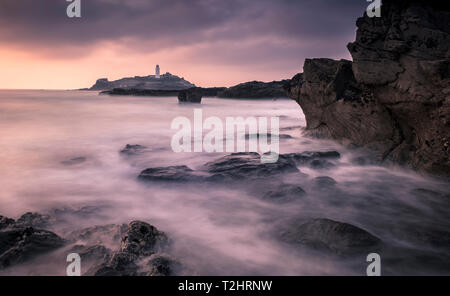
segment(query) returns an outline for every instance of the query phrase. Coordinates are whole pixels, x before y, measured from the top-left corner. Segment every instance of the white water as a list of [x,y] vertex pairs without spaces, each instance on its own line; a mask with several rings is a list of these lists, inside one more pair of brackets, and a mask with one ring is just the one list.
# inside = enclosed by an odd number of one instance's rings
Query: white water
[[[337,166],[331,170],[321,171],[300,167],[306,175],[297,182],[308,194],[305,200],[286,205],[269,203],[237,188],[222,188],[208,185],[160,186],[144,186],[135,179],[144,168],[174,165],[186,165],[195,168],[221,155],[204,153],[173,153],[169,145],[174,131],[170,129],[171,121],[177,116],[193,117],[193,105],[178,105],[176,98],[117,97],[101,96],[94,92],[68,91],[0,91],[0,215],[16,218],[28,211],[45,212],[55,208],[76,207],[91,205],[100,207],[100,213],[89,218],[76,220],[68,227],[73,229],[111,223],[127,223],[133,220],[143,220],[166,232],[173,239],[175,248],[173,254],[189,268],[189,274],[212,275],[321,275],[364,274],[367,263],[359,257],[352,265],[280,244],[274,234],[287,218],[328,218],[356,225],[392,244],[432,258],[424,266],[416,255],[402,255],[401,260],[389,265],[387,271],[394,274],[413,273],[450,273],[448,269],[437,268],[433,260],[449,264],[446,252],[450,249],[449,245],[430,246],[418,239],[419,228],[426,233],[439,232],[448,238],[449,216],[445,209],[449,204],[448,199],[430,201],[413,195],[411,191],[420,187],[449,194],[449,184],[395,168],[353,165],[350,160],[358,155],[330,141],[303,138],[299,126],[305,126],[304,116],[296,102],[288,100],[270,100],[258,101],[205,98],[201,106],[204,117],[217,116],[223,119],[227,116],[281,116],[280,123],[282,128],[297,127],[280,131],[295,138],[281,140],[280,153],[337,150],[343,155]],[[8,272],[23,274],[64,274],[65,270],[42,262],[38,267],[25,265]],[[126,144],[142,144],[153,150],[136,158],[127,159],[118,154]],[[312,184],[313,177],[330,176],[338,182],[337,188],[317,190]],[[60,163],[78,157],[86,157],[86,162],[70,166]]]

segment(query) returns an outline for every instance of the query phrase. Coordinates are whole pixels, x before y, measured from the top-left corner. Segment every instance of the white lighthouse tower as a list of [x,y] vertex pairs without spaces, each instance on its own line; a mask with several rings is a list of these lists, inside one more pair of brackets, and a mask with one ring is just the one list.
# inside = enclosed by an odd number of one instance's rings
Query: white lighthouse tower
[[156,65],[155,74],[155,78],[158,78],[159,80],[160,76],[160,69],[159,65]]

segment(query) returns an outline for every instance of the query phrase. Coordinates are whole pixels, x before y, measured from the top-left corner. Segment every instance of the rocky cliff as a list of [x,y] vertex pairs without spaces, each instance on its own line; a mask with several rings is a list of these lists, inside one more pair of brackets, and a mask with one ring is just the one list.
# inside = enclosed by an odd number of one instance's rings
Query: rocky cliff
[[348,48],[353,58],[353,62],[345,60],[309,59],[305,61],[303,73],[296,76],[284,86],[288,95],[299,103],[305,114],[307,122],[307,132],[311,135],[336,139],[346,144],[368,148],[373,151],[380,161],[392,161],[420,170],[443,176],[450,176],[450,45],[450,10],[443,5],[434,4],[430,1],[417,1],[384,0],[380,18],[370,18],[366,15],[357,20],[357,34],[355,42],[349,44]]

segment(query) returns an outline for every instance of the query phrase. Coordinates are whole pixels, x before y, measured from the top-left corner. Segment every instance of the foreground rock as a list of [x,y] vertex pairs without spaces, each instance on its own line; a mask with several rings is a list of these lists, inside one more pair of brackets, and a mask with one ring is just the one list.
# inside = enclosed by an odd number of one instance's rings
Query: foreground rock
[[61,247],[65,244],[65,240],[54,233],[49,231],[23,226],[23,224],[16,224],[15,220],[0,216],[0,269],[6,268],[26,261],[44,253],[54,250]]
[[360,254],[368,254],[375,251],[381,247],[381,240],[364,230],[350,224],[335,221],[327,219],[314,219],[302,224],[293,226],[288,230],[282,234],[282,239],[286,242],[296,245],[306,246],[311,248],[329,251],[330,253],[342,256],[348,256]]
[[123,234],[119,250],[111,254],[107,255],[102,263],[90,269],[87,274],[99,276],[126,276],[149,275],[172,275],[170,267],[174,261],[167,256],[163,257],[159,261],[155,259],[169,246],[169,240],[165,234],[161,232],[151,225],[147,223],[139,221],[134,221],[129,224],[126,232]]
[[449,60],[450,34],[448,27],[450,12],[445,6],[422,0],[416,1],[403,1],[385,0],[382,5],[381,18],[370,18],[366,15],[357,21],[358,28],[356,41],[347,46],[354,61],[321,59],[309,59],[305,61],[303,74],[295,76],[285,87],[289,96],[300,104],[305,114],[307,122],[307,130],[310,135],[336,139],[346,144],[366,147],[375,152],[379,161],[393,161],[416,169],[450,177],[450,65]]

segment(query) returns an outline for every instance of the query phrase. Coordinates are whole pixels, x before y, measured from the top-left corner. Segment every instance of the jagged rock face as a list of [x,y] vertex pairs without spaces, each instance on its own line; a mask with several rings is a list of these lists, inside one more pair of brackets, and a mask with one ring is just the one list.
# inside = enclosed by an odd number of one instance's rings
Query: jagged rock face
[[337,139],[344,143],[367,147],[376,152],[379,160],[389,160],[421,170],[444,176],[450,176],[450,60],[450,12],[442,6],[429,4],[425,1],[404,1],[384,0],[380,18],[370,18],[366,15],[357,21],[358,28],[356,41],[347,45],[354,61],[320,59],[306,60],[302,77],[297,77],[285,86],[288,94],[300,104],[306,116],[308,134]]

